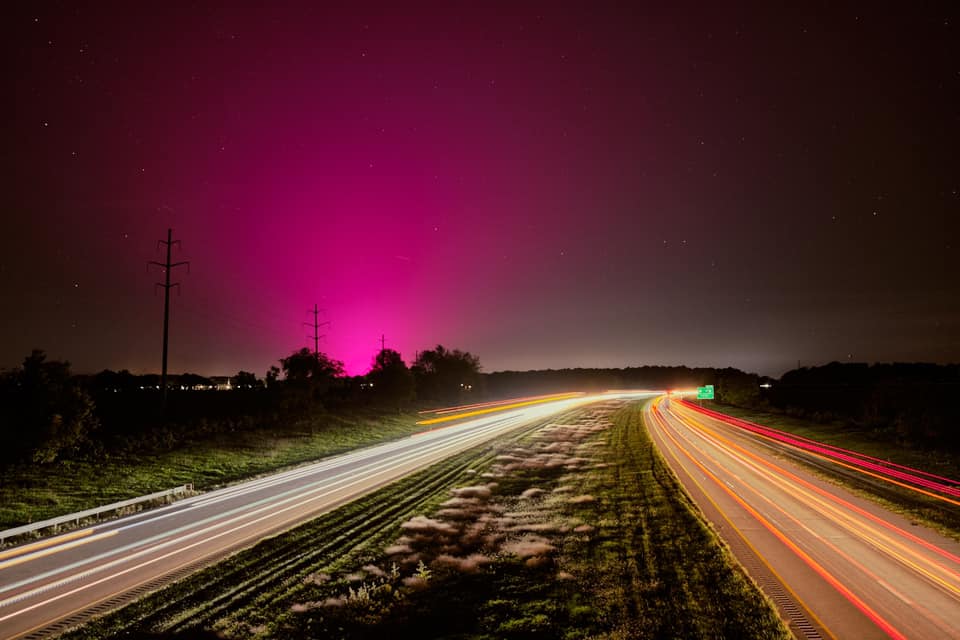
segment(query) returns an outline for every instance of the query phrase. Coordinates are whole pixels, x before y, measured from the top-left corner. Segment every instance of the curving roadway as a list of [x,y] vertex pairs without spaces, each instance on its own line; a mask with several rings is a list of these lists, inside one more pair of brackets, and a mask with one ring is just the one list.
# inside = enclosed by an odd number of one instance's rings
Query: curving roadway
[[703,413],[676,400],[658,398],[647,406],[646,422],[654,442],[692,497],[750,575],[774,601],[798,638],[941,640],[960,637],[960,543],[911,522],[820,477],[775,453],[761,435]]

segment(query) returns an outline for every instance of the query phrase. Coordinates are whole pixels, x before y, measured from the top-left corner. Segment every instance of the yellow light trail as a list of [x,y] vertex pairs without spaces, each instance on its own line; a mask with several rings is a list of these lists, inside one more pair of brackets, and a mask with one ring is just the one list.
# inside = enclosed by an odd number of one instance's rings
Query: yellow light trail
[[535,400],[556,398],[565,395],[569,395],[577,392],[566,392],[562,394],[556,393],[521,397],[470,404],[419,411],[420,415],[429,414],[440,415],[475,409],[499,406],[512,403]]
[[19,555],[7,560],[0,562],[0,570],[38,559],[92,542],[117,535],[118,530],[113,530],[94,535],[89,535],[55,546],[50,546],[34,552],[23,555]]
[[6,551],[0,552],[0,561],[16,556],[29,553],[54,545],[69,541],[78,538],[90,535],[94,532],[94,528],[76,531],[52,538],[13,548]]
[[583,392],[575,392],[533,400],[503,405],[451,415],[419,421],[415,424],[422,425],[429,425],[470,417],[511,409],[561,400],[570,399],[583,396]]

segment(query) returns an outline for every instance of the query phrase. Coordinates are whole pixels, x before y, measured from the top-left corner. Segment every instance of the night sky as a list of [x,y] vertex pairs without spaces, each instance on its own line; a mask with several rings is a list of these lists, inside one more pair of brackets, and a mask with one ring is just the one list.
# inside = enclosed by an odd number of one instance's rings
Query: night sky
[[356,373],[365,373],[385,333],[386,343],[412,361],[416,350],[441,344],[479,354],[484,370],[670,364],[733,366],[766,374],[829,361],[960,361],[960,14],[955,3],[905,3],[885,14],[872,1],[854,5],[811,2],[792,12],[757,3],[706,11],[699,3],[656,8],[597,7],[599,3],[378,5],[310,3],[245,9],[207,4],[36,3],[4,17],[7,85],[0,247],[0,368],[15,367],[35,346],[85,372],[112,369],[159,371],[163,297],[146,262],[163,259],[155,244],[171,226],[192,269],[177,269],[181,292],[172,296],[170,369],[213,375],[265,369],[308,341],[312,305],[326,309],[323,349]]

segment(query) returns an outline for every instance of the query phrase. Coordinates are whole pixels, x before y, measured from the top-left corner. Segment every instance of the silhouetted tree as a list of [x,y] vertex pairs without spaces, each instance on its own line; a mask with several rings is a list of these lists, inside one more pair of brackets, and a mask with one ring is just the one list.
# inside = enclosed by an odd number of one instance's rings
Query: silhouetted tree
[[960,406],[954,400],[960,393],[960,365],[940,365],[925,363],[846,363],[832,362],[825,365],[796,369],[785,373],[774,386],[770,395],[773,406],[787,412],[823,422],[842,421],[851,425],[893,435],[904,444],[960,450]]
[[405,405],[412,401],[414,394],[414,380],[413,375],[399,353],[390,349],[383,349],[375,357],[371,370],[367,375],[367,382],[371,385],[370,394],[378,404],[397,408],[398,412]]
[[82,446],[89,442],[90,435],[99,425],[94,413],[94,402],[76,379],[71,376],[68,362],[48,361],[43,350],[33,350],[20,368],[4,376],[2,385],[2,430],[0,434],[1,454],[10,459],[28,458],[38,463],[50,463],[78,452]]
[[336,378],[343,375],[343,364],[322,353],[315,354],[307,348],[303,348],[280,360],[281,366],[284,373],[282,406],[287,409],[298,410],[306,410],[317,404],[330,389]]
[[263,383],[258,379],[254,373],[241,370],[234,376],[233,386],[238,389],[245,390],[260,389],[263,387]]
[[757,407],[760,403],[760,378],[757,374],[747,373],[733,368],[717,369],[715,383],[716,400],[719,402],[744,407]]
[[412,369],[415,380],[418,398],[422,400],[445,402],[455,402],[474,395],[480,382],[480,365],[479,358],[468,352],[457,350],[448,350],[439,344],[435,349],[421,352]]
[[278,386],[279,382],[280,369],[276,366],[272,365],[268,370],[265,375],[265,383],[268,389],[275,388]]
[[332,379],[343,374],[343,366],[342,362],[332,359],[323,353],[315,354],[307,348],[303,348],[287,357],[281,359],[281,367],[284,373],[285,382],[295,385],[328,385]]
[[179,376],[179,384],[189,390],[193,390],[211,387],[214,385],[209,378],[197,374],[189,373],[184,373]]
[[93,383],[93,388],[98,392],[128,392],[137,389],[139,384],[137,377],[133,375],[130,371],[125,369],[118,372],[106,369],[94,376]]

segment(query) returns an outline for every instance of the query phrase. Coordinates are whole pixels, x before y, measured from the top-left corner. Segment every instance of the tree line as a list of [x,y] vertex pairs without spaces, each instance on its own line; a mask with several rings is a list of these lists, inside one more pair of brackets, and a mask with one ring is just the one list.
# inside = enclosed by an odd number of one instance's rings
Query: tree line
[[416,404],[455,403],[483,395],[479,359],[468,352],[439,346],[421,352],[409,368],[398,352],[387,348],[375,355],[369,372],[362,376],[345,376],[342,362],[304,348],[282,358],[261,378],[244,370],[229,378],[229,392],[210,392],[223,387],[217,380],[189,373],[171,377],[167,406],[160,406],[160,378],[157,374],[135,375],[127,371],[104,370],[94,375],[72,374],[69,362],[48,359],[43,350],[35,350],[15,369],[0,374],[0,463],[24,462],[43,463],[132,451],[155,451],[173,448],[185,440],[225,432],[315,420],[326,411],[362,409],[401,411]]
[[691,368],[683,366],[648,366],[613,369],[585,368],[482,373],[478,356],[440,345],[421,352],[409,367],[398,352],[387,348],[376,354],[366,375],[346,376],[341,361],[303,348],[279,359],[261,378],[244,370],[230,377],[230,391],[193,391],[216,388],[217,380],[187,373],[175,378],[166,407],[159,406],[159,376],[105,370],[94,375],[74,375],[68,362],[48,359],[43,351],[35,350],[16,369],[0,374],[0,463],[25,462],[42,463],[118,453],[169,450],[188,440],[243,430],[321,423],[324,413],[343,411],[400,411],[494,399],[571,391],[599,391],[613,389],[686,389],[712,383],[718,402],[750,408],[779,411],[823,422],[832,421],[885,433],[903,443],[960,449],[960,412],[952,399],[960,396],[960,366],[923,364],[833,364],[790,371],[777,380],[729,368]]
[[822,422],[839,422],[855,428],[866,429],[889,436],[903,444],[942,448],[960,452],[960,407],[955,400],[960,397],[960,364],[940,365],[924,363],[881,363],[875,364],[834,362],[821,366],[800,368],[785,373],[760,399],[761,403],[776,410]]

